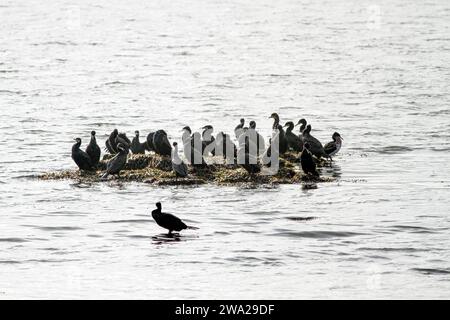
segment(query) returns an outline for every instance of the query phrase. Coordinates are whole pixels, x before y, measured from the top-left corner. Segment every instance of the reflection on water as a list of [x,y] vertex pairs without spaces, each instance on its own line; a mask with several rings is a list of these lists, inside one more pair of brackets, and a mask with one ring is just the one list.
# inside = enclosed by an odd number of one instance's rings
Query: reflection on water
[[[3,1],[0,16],[2,46],[0,52],[0,129],[3,151],[0,155],[0,276],[1,298],[205,298],[447,298],[450,291],[448,278],[450,157],[448,150],[450,120],[448,116],[448,31],[445,27],[450,19],[446,0],[384,2],[374,11],[367,1],[290,1],[225,2],[216,0],[182,2],[152,1],[142,2],[100,1],[98,6],[72,1],[49,6],[22,0]],[[39,181],[33,178],[41,172],[75,168],[69,154],[74,137],[81,137],[85,146],[91,130],[96,130],[100,148],[114,127],[131,135],[139,129],[143,138],[148,132],[165,128],[171,141],[181,142],[181,127],[200,128],[208,124],[233,136],[233,129],[242,117],[257,122],[257,129],[268,142],[272,121],[267,117],[277,111],[283,123],[304,118],[312,125],[312,134],[326,144],[335,130],[345,137],[342,148],[330,166],[320,168],[322,174],[338,179],[332,183],[266,186],[245,185],[241,187],[206,185],[194,187],[160,187],[114,180],[90,184],[73,181]],[[169,236],[149,215],[156,201],[161,201],[166,211],[182,218],[186,223],[200,227]],[[68,15],[67,6],[75,8],[79,15]],[[375,11],[380,19],[372,19]]]

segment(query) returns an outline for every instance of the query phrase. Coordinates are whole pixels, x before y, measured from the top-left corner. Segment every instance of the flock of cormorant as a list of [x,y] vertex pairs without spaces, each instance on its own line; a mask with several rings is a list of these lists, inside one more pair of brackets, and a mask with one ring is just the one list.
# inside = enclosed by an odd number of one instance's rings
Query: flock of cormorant
[[[234,164],[238,159],[239,150],[244,150],[243,160],[237,163],[251,175],[261,172],[261,165],[258,160],[262,158],[269,159],[272,155],[272,139],[269,140],[270,144],[266,150],[264,139],[256,130],[256,121],[250,121],[249,126],[245,127],[245,121],[243,117],[233,131],[239,146],[238,148],[227,133],[219,132],[214,138],[212,125],[204,125],[202,135],[198,132],[193,133],[189,126],[182,127],[182,134],[183,152],[187,162],[195,169],[199,169],[208,167],[204,157],[209,155],[220,156]],[[311,134],[312,127],[305,119],[301,119],[295,124],[291,121],[286,122],[284,126],[280,126],[280,117],[276,112],[269,117],[274,120],[272,128],[276,134],[278,142],[278,156],[290,151],[299,152],[300,166],[305,174],[319,177],[316,167],[316,159],[326,158],[332,161],[332,157],[339,151],[342,145],[342,138],[338,132],[333,133],[332,140],[323,146],[321,142]],[[106,171],[102,176],[103,180],[110,175],[119,175],[127,162],[127,158],[130,151],[134,154],[144,154],[149,151],[164,157],[171,157],[172,167],[176,178],[188,176],[188,165],[179,157],[177,141],[170,144],[166,131],[158,130],[147,135],[146,141],[140,142],[140,132],[135,130],[135,135],[131,142],[126,134],[114,129],[109,136],[105,143],[106,151],[114,156],[107,162]],[[96,141],[96,132],[92,130],[90,142],[85,151],[80,149],[82,139],[76,138],[72,150],[72,158],[81,171],[95,171],[100,161],[101,150]],[[179,231],[188,228],[180,219],[172,215],[161,212],[161,203],[157,202],[157,209],[151,213],[158,225],[169,230],[169,234],[173,231]],[[300,126],[298,135],[292,132],[296,126]],[[253,149],[257,152],[249,152]]]

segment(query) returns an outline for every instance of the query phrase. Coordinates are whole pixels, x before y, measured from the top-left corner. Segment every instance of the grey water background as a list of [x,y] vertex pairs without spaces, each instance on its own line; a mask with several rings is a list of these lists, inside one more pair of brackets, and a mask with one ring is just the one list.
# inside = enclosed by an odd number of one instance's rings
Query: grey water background
[[[410,1],[242,1],[52,1],[0,1],[0,136],[0,298],[449,298],[450,288],[450,193],[449,4],[448,0]],[[184,124],[196,129],[208,123],[231,134],[240,117],[256,120],[259,131],[266,137],[270,135],[270,114],[278,111],[283,122],[304,117],[313,125],[313,134],[326,143],[337,130],[346,140],[332,168],[321,169],[323,175],[336,177],[336,182],[319,184],[312,189],[296,185],[262,188],[221,187],[210,185],[195,187],[158,187],[137,183],[110,182],[87,185],[69,181],[40,181],[31,177],[42,172],[76,168],[69,157],[73,138],[80,136],[85,147],[91,130],[97,130],[100,145],[115,126],[130,135],[137,128],[145,135],[151,130],[165,128],[173,141],[179,141]],[[165,241],[149,213],[161,199],[164,211],[175,213],[200,229],[183,232],[179,241]]]

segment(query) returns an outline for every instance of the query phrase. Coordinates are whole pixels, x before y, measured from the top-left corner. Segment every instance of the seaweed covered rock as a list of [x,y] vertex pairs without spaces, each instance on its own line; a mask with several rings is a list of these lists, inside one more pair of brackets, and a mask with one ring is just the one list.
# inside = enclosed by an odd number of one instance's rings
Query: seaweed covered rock
[[[186,185],[184,186],[212,183],[222,185],[241,185],[245,184],[258,185],[297,184],[304,182],[327,182],[335,180],[329,177],[315,177],[303,174],[299,168],[295,154],[287,153],[280,161],[280,165],[278,170],[272,174],[264,166],[260,174],[250,174],[240,166],[235,164],[212,163],[207,167],[202,169],[189,167],[189,175],[185,178],[177,178],[173,172],[170,158],[152,154],[139,154],[129,155],[127,163],[125,167],[121,172],[119,177],[109,177],[108,180],[116,180],[134,182],[142,182],[159,186]],[[102,173],[106,168],[107,161],[114,156],[105,155],[99,164],[97,172],[82,172],[78,170],[69,170],[45,173],[38,176],[39,179],[48,180],[70,179],[90,183],[104,181],[101,179]]]

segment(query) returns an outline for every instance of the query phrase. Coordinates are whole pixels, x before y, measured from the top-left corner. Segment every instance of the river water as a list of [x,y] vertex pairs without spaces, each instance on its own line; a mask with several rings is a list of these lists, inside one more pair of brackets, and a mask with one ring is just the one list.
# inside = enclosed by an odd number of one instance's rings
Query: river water
[[[286,298],[450,298],[450,107],[450,6],[448,0],[411,1],[268,1],[190,1],[56,1],[49,5],[38,1],[0,1],[0,134],[2,138],[0,160],[0,298]],[[96,130],[101,145],[115,126],[130,135],[138,128],[144,136],[151,130],[165,128],[173,141],[180,141],[182,127],[188,125],[196,129],[208,123],[231,134],[240,117],[256,120],[259,132],[266,137],[270,135],[270,114],[277,111],[283,121],[305,118],[313,125],[313,134],[326,143],[337,130],[346,140],[332,167],[322,169],[322,175],[336,177],[336,182],[318,184],[316,189],[291,184],[272,188],[221,187],[212,185],[196,187],[156,187],[145,184],[111,181],[89,185],[68,181],[40,181],[32,177],[43,172],[76,168],[69,155],[74,137],[81,137],[85,147],[91,130]],[[162,201],[165,212],[174,213],[200,229],[183,231],[179,239],[166,239],[149,214],[156,201]]]

